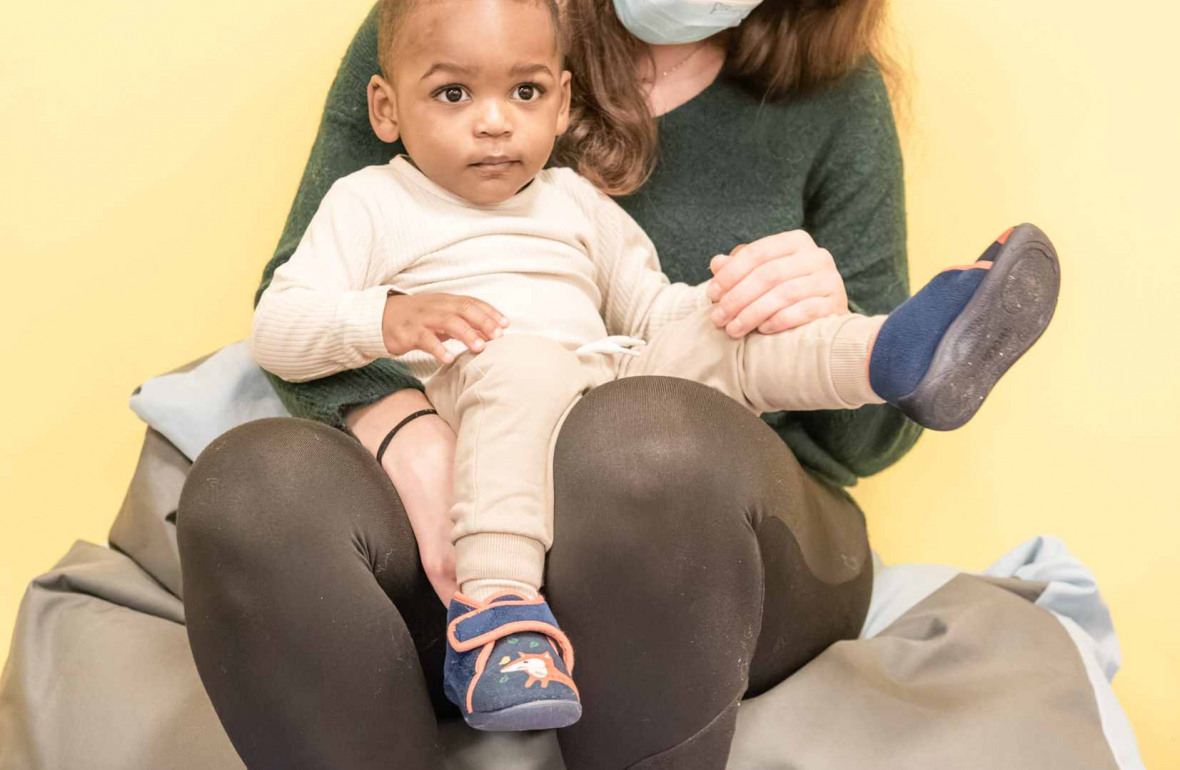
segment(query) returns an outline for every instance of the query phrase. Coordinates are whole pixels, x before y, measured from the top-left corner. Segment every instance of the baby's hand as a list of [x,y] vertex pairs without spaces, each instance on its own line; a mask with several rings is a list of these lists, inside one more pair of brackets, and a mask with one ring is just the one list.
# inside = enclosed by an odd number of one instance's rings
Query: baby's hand
[[445,294],[425,294],[415,295],[391,294],[386,301],[382,322],[384,343],[389,353],[395,357],[415,350],[422,350],[433,355],[442,363],[450,363],[455,357],[441,342],[450,339],[460,340],[475,354],[483,349],[485,342],[502,336],[502,330],[510,322],[492,306],[480,300],[470,297]]

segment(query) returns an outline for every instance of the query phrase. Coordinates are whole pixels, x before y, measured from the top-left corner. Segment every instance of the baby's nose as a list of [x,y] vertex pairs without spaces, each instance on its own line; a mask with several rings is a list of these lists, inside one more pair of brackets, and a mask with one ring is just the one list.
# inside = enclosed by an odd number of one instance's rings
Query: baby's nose
[[475,128],[477,135],[484,136],[501,136],[512,133],[511,122],[507,111],[498,100],[488,100],[480,111]]

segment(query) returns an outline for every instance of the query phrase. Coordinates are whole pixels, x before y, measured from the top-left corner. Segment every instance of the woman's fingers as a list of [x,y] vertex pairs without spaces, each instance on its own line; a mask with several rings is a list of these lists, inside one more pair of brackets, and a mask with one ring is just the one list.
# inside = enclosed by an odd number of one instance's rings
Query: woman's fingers
[[812,297],[781,309],[758,327],[759,332],[765,334],[772,334],[796,328],[815,320],[841,312],[832,297]]
[[[713,314],[713,320],[718,325],[724,325],[735,319],[752,304],[773,290],[786,286],[791,288],[782,291],[777,295],[784,303],[797,301],[808,296],[807,292],[819,293],[815,284],[801,281],[809,273],[810,263],[802,258],[783,258],[766,262],[758,266],[741,281],[726,292],[719,300]],[[755,323],[759,323],[764,319],[760,318]],[[747,324],[746,329],[753,328]]]
[[813,276],[804,276],[771,287],[768,291],[748,304],[729,320],[725,322],[726,333],[735,338],[754,330],[784,309],[804,300],[820,296],[819,281]]
[[736,249],[734,253],[718,262],[719,266],[707,293],[711,300],[717,301],[758,266],[766,262],[786,257],[793,257],[802,252],[816,249],[815,244],[810,235],[801,229],[768,236]]
[[732,258],[750,244],[742,243],[735,246],[729,254],[720,254],[714,257],[710,264],[710,271],[715,274],[725,266]]

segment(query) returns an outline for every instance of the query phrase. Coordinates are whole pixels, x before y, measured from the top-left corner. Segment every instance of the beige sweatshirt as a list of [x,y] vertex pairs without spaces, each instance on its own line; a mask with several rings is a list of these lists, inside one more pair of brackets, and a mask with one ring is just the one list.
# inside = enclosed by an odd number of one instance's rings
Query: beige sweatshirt
[[[327,193],[291,259],[279,267],[255,310],[249,347],[260,366],[290,382],[318,379],[386,356],[402,362],[424,383],[440,366],[435,358],[419,350],[393,358],[384,346],[382,327],[383,310],[390,289],[409,294],[444,293],[476,297],[492,305],[512,321],[505,333],[542,335],[573,349],[616,335],[647,338],[664,325],[709,304],[702,285],[671,284],[660,270],[655,248],[640,227],[615,203],[570,169],[546,169],[512,199],[490,206],[473,205],[432,182],[401,155],[384,166],[370,166],[338,180]],[[467,349],[460,341],[444,343],[457,355]]]

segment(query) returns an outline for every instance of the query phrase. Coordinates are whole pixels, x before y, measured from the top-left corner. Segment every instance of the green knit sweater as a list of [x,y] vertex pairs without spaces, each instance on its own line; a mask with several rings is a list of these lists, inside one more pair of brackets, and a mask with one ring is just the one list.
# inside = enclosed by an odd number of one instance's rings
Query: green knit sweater
[[[902,162],[887,93],[877,68],[868,66],[819,94],[766,104],[725,73],[696,98],[659,119],[660,153],[655,174],[638,192],[617,200],[647,232],[658,249],[662,268],[672,280],[695,284],[708,280],[710,257],[772,233],[802,228],[833,255],[846,284],[851,310],[868,314],[886,313],[908,297]],[[367,114],[366,84],[378,70],[375,17],[371,12],[348,49],[329,93],[320,128],[278,247],[265,269],[255,302],[269,284],[274,270],[291,256],[324,195],[335,180],[366,166],[387,163],[403,147],[383,143],[372,133]],[[896,462],[915,442],[921,430],[894,408],[883,404],[849,411],[775,413],[763,416],[805,466],[833,483],[847,486]],[[423,386],[392,360],[379,360],[364,367],[298,385],[269,377],[290,413],[341,427],[346,410],[378,400],[396,390]]]

